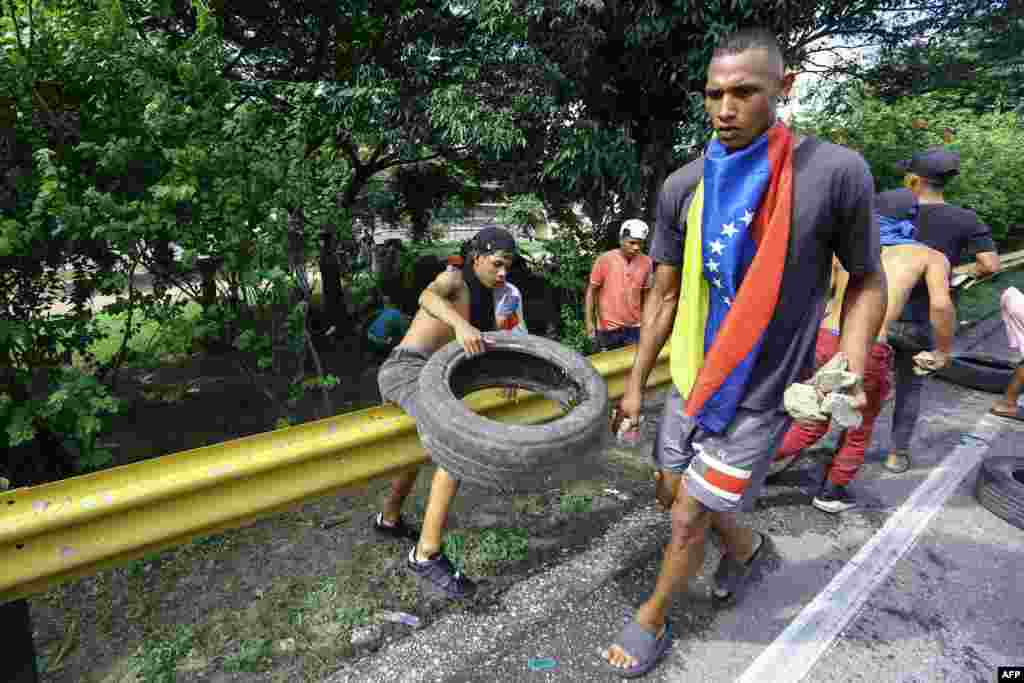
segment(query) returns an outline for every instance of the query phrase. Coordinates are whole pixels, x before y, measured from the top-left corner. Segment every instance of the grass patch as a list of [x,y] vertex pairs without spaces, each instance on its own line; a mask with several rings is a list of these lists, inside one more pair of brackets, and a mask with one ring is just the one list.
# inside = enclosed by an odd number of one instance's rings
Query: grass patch
[[257,672],[272,656],[272,645],[269,639],[260,638],[256,639],[244,640],[236,651],[226,656],[224,662],[224,670],[228,672]]
[[150,564],[154,564],[166,558],[171,554],[167,551],[152,553],[141,558],[135,559],[128,563],[126,567],[128,576],[132,578],[137,578],[142,576],[145,572],[145,567]]
[[230,539],[224,534],[214,534],[196,539],[191,543],[194,547],[212,550],[221,550],[227,547],[230,543]]
[[529,515],[542,515],[546,508],[545,500],[543,496],[535,494],[517,496],[512,499],[513,507],[517,513]]
[[482,560],[488,563],[511,562],[525,560],[528,554],[528,533],[522,529],[514,528],[512,529],[489,529],[482,532],[478,551]]
[[175,669],[178,662],[187,655],[192,648],[194,638],[193,629],[188,626],[179,626],[173,633],[166,637],[148,641],[144,643],[139,653],[135,656],[134,661],[140,680],[146,683],[175,683],[176,676]]
[[445,536],[443,543],[443,552],[457,569],[465,571],[467,555],[467,540],[465,535],[460,533],[450,533]]
[[336,620],[341,624],[351,628],[365,625],[369,623],[371,614],[371,610],[367,607],[343,607],[336,610]]
[[589,495],[566,494],[561,497],[560,502],[560,509],[563,513],[570,514],[581,514],[589,512],[592,508],[593,502],[593,497]]

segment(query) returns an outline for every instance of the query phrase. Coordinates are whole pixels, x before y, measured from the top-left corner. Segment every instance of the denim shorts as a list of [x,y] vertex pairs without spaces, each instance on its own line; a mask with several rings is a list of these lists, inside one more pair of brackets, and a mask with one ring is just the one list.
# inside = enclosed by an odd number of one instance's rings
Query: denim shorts
[[683,412],[685,402],[674,385],[666,399],[652,454],[660,470],[685,474],[688,493],[716,513],[751,509],[760,493],[772,459],[792,420],[783,410],[754,411],[740,407],[726,430],[719,435],[706,430]]

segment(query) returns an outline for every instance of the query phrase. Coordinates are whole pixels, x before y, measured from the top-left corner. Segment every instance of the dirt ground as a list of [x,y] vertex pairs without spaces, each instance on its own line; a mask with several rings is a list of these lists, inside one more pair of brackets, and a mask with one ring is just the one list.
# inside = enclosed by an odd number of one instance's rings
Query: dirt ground
[[[409,544],[376,538],[368,524],[388,483],[382,481],[344,495],[312,501],[296,510],[268,518],[246,528],[203,539],[51,590],[30,600],[42,681],[54,683],[126,683],[130,681],[320,681],[347,658],[369,655],[375,649],[410,632],[411,626],[386,621],[382,612],[399,611],[419,617],[422,626],[449,610],[493,609],[494,598],[515,581],[582,548],[628,509],[652,501],[651,469],[642,448],[608,448],[582,455],[536,490],[503,499],[467,484],[454,501],[446,546],[470,576],[484,581],[478,597],[468,604],[449,604],[419,586],[400,567]],[[227,356],[194,359],[154,371],[129,370],[117,392],[132,402],[103,440],[113,445],[117,465],[272,429],[278,413]],[[350,348],[324,354],[325,369],[343,380],[331,395],[338,413],[379,403],[375,374],[379,360]],[[432,468],[424,467],[406,513],[421,519]],[[296,410],[302,421],[319,417],[320,397],[310,396]]]

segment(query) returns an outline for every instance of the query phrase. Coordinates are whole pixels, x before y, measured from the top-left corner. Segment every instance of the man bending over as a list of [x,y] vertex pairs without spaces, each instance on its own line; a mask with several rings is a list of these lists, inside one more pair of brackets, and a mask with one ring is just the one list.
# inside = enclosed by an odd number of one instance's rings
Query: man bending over
[[[378,378],[382,399],[397,404],[415,420],[419,398],[419,374],[430,356],[455,338],[469,355],[487,351],[481,332],[497,330],[495,290],[504,288],[508,271],[516,254],[516,244],[512,235],[503,229],[491,227],[481,231],[471,241],[466,262],[462,269],[448,267],[423,291],[419,299],[419,308],[405,336],[380,368]],[[451,562],[442,552],[442,538],[450,505],[459,488],[459,482],[439,466],[434,473],[418,543],[409,551],[406,565],[413,574],[444,592],[450,598],[467,598],[475,592],[475,583],[455,570]],[[415,484],[418,467],[400,474],[393,482],[391,494],[374,520],[374,528],[378,533],[392,537],[416,539],[417,533],[402,520],[401,507]]]
[[[846,430],[839,448],[827,469],[821,490],[811,501],[814,507],[833,514],[849,510],[858,504],[847,486],[856,476],[863,462],[882,403],[891,390],[893,350],[886,341],[887,325],[898,319],[914,287],[923,280],[928,289],[931,321],[937,346],[929,353],[920,353],[915,359],[923,371],[934,371],[949,364],[956,324],[955,308],[949,293],[950,262],[941,252],[917,243],[884,246],[881,258],[887,281],[887,312],[883,328],[872,348],[865,368],[863,384],[866,399],[861,426]],[[820,369],[839,351],[840,320],[848,276],[838,261],[833,260],[833,293],[828,312],[819,331],[815,353],[815,366]],[[788,431],[768,474],[774,475],[789,467],[828,430],[829,422],[795,422]],[[882,244],[887,243],[883,233]]]

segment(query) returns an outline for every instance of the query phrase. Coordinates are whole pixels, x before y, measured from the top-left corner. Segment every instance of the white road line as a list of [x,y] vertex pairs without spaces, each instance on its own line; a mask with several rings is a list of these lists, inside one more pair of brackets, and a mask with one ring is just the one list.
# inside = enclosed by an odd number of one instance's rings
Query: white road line
[[736,683],[794,683],[802,680],[862,606],[873,591],[890,573],[895,565],[913,544],[971,469],[980,462],[989,445],[1004,426],[986,414],[961,440],[959,444],[847,564],[824,589],[754,661]]

